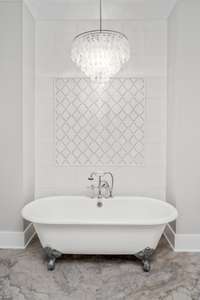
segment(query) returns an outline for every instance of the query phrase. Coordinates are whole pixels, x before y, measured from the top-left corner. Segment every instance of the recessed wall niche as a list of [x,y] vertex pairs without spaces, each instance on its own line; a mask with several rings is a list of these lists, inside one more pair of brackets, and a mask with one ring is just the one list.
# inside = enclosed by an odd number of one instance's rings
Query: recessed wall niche
[[145,114],[145,82],[144,78],[116,78],[112,79],[103,87],[94,86],[88,78],[54,78],[55,94],[55,128],[56,166],[114,165],[131,165],[140,166],[144,165],[144,136]]

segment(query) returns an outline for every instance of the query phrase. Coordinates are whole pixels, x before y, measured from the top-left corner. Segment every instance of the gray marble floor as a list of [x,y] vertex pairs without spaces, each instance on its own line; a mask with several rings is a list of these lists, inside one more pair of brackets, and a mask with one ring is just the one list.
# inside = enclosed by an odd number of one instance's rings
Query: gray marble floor
[[200,254],[188,253],[174,253],[169,247],[165,240],[162,239],[154,256],[151,273],[144,273],[139,262],[134,258],[129,256],[123,257],[99,256],[66,256],[60,259],[57,263],[55,271],[51,272],[47,271],[45,258],[41,246],[36,238],[25,250],[0,250],[0,299],[5,300],[102,300],[200,300]]

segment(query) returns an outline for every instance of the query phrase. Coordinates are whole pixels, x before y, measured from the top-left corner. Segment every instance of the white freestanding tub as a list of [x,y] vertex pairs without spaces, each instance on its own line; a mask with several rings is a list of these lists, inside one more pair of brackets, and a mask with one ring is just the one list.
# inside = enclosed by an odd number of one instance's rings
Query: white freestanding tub
[[[53,196],[55,197],[42,198],[27,204],[23,209],[22,214],[24,218],[32,222],[39,237],[41,243],[44,248],[53,249],[66,254],[137,254],[145,249],[155,249],[164,230],[166,224],[177,218],[177,210],[171,205],[163,201],[150,198],[140,197],[127,197],[123,196],[97,200],[80,196]],[[101,202],[99,207],[97,202]]]

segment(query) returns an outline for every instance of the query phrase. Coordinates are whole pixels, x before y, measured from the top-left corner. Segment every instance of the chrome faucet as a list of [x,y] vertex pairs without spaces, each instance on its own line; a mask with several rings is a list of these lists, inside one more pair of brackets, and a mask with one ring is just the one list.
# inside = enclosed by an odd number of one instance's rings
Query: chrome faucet
[[[97,190],[98,188],[97,198],[108,198],[113,196],[113,192],[114,180],[113,174],[110,172],[92,172],[89,177],[88,180],[94,180],[96,176],[98,180]],[[103,178],[107,175],[109,175],[111,179],[111,184],[106,180]],[[94,185],[90,186],[94,188]],[[104,189],[104,193],[103,191]]]
[[109,175],[111,179],[111,185],[109,185],[109,197],[113,197],[113,191],[114,181],[114,177],[112,173],[110,172],[106,172],[105,171],[104,176],[107,175]]

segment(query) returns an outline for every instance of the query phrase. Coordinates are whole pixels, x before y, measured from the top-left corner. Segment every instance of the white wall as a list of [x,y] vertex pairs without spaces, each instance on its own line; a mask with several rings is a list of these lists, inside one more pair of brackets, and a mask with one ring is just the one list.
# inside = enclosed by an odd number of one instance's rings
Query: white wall
[[[145,145],[146,153],[146,160],[145,167],[103,167],[98,169],[111,170],[115,177],[115,183],[114,194],[129,194],[146,195],[165,199],[165,145],[166,99],[166,22],[157,20],[155,21],[121,21],[104,21],[104,27],[121,31],[127,35],[131,44],[131,60],[119,76],[141,76],[146,78],[146,141]],[[56,167],[55,163],[54,114],[53,78],[57,76],[71,77],[76,76],[83,76],[71,61],[70,56],[71,43],[74,36],[82,31],[91,29],[96,27],[98,23],[94,21],[38,21],[36,25],[36,197],[57,194],[84,194],[88,183],[87,180],[89,173],[98,167]]]
[[199,15],[200,13],[200,0],[183,0],[178,2],[168,21],[168,115],[167,166],[167,200],[173,203],[178,207],[179,215],[176,226],[176,232],[179,234],[200,234],[200,220],[199,216],[200,206],[200,130],[200,119],[199,115],[200,109],[200,43],[199,35],[200,21]]
[[0,134],[1,138],[0,151],[0,230],[18,230],[22,227],[22,222],[19,216],[22,203],[22,16],[21,3],[5,2],[0,2],[0,99]]
[[16,1],[8,2],[4,1],[0,3],[0,99],[0,137],[1,135],[0,155],[0,231],[23,231],[23,224],[21,214],[21,209],[26,201],[33,199],[34,183],[34,118],[34,42],[34,20],[26,8],[21,1]]

